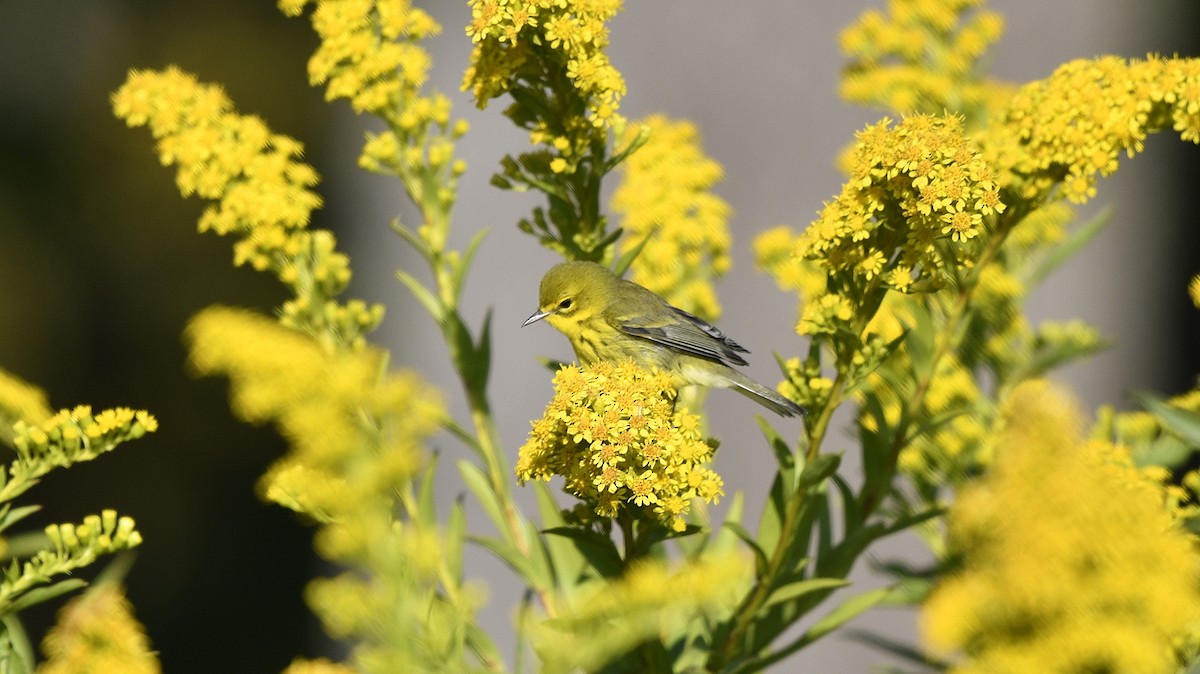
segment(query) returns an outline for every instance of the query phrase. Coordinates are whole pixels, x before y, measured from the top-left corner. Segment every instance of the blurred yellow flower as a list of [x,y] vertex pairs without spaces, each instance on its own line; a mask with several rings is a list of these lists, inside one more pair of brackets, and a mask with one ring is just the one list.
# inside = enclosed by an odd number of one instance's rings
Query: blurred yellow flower
[[674,121],[662,116],[652,116],[630,127],[622,143],[628,143],[644,130],[649,132],[646,142],[621,164],[622,179],[612,198],[612,210],[622,216],[621,226],[626,231],[619,246],[626,252],[645,241],[643,249],[631,266],[631,280],[658,293],[672,304],[709,321],[718,320],[721,311],[711,282],[729,269],[730,234],[727,226],[731,211],[729,204],[711,191],[723,176],[721,165],[703,153],[697,128],[687,121]]
[[951,670],[954,674],[1043,672],[1049,674],[1088,671],[1163,673],[1178,671],[1171,647],[1200,620],[1200,562],[1192,538],[1177,526],[1166,507],[1161,482],[1144,477],[1124,453],[1107,443],[1080,439],[1080,417],[1066,398],[1041,381],[1018,386],[1005,405],[993,468],[980,482],[963,490],[949,514],[951,547],[962,555],[962,567],[940,584],[922,610],[924,638],[935,651],[965,655]]

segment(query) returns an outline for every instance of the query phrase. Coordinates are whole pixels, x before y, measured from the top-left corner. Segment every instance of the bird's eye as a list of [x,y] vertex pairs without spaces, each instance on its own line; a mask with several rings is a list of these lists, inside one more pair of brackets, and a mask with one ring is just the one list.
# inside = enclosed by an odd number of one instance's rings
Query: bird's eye
[[558,308],[560,310],[566,310],[571,308],[573,302],[571,298],[566,298],[559,303]]

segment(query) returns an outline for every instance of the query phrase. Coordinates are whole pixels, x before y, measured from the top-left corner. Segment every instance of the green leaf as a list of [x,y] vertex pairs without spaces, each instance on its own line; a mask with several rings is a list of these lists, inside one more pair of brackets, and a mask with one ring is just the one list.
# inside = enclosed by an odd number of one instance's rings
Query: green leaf
[[414,277],[403,270],[397,270],[396,275],[399,281],[403,283],[440,326],[446,317],[446,308],[439,299]]
[[756,578],[761,578],[766,572],[768,563],[768,559],[764,550],[750,533],[739,523],[726,521],[722,527],[731,532],[744,543],[751,551],[754,556]]
[[777,472],[774,478],[765,504],[760,515],[757,538],[761,546],[766,549],[774,549],[779,540],[786,511],[790,490],[785,490],[781,474]]
[[785,489],[785,497],[790,495],[791,489],[795,483],[795,471],[797,460],[796,454],[779,433],[760,415],[756,415],[755,418],[772,451],[784,481]]
[[477,253],[480,246],[487,235],[489,230],[485,229],[481,229],[473,236],[464,253],[461,259],[454,270],[453,281],[454,299],[456,304],[461,296],[461,292],[465,284],[465,277],[471,266],[474,258]]
[[491,177],[489,181],[491,185],[500,189],[512,191],[517,190],[513,182],[506,177],[499,173],[495,173]]
[[[555,536],[543,536],[544,540],[558,583],[567,587],[572,587],[577,583],[580,574],[588,561],[575,543],[563,537]],[[533,485],[543,529],[566,527],[560,508],[546,483],[538,480]]]
[[614,275],[621,278],[657,231],[651,231],[635,246],[621,255],[615,262],[612,270]]
[[886,599],[891,592],[891,588],[884,587],[869,591],[851,598],[834,609],[815,623],[798,639],[787,647],[790,651],[794,646],[801,648],[818,640]]
[[36,661],[32,646],[24,629],[18,617],[12,613],[0,618],[3,624],[0,630],[0,670],[6,674],[30,674],[33,670]]
[[447,550],[445,555],[447,568],[455,579],[462,579],[462,565],[464,545],[466,538],[466,522],[465,509],[461,496],[454,503],[447,518],[445,529],[445,539],[448,543]]
[[614,155],[605,163],[604,173],[610,172],[617,166],[639,149],[649,140],[652,131],[648,125],[640,125],[637,134],[630,144]]
[[798,489],[807,489],[819,485],[834,473],[840,464],[841,454],[819,454],[810,461],[801,472],[798,483]]
[[12,613],[17,613],[29,607],[58,597],[64,594],[86,586],[87,582],[80,579],[71,578],[59,581],[47,586],[34,588],[20,595],[8,605],[7,612]]
[[577,549],[600,576],[608,578],[614,578],[620,575],[622,568],[622,560],[620,554],[612,540],[607,536],[592,530],[568,526],[561,526],[543,530],[544,534],[563,537],[574,543]]
[[1170,468],[1176,468],[1185,464],[1195,451],[1195,448],[1191,447],[1175,436],[1164,434],[1150,442],[1134,447],[1130,454],[1135,465],[1139,467],[1152,466],[1160,466]]
[[1032,289],[1037,287],[1055,270],[1072,257],[1085,246],[1101,231],[1111,222],[1115,211],[1111,206],[1106,206],[1095,216],[1075,230],[1061,243],[1053,248],[1025,280],[1026,287]]
[[850,585],[849,581],[838,578],[812,578],[786,584],[774,590],[763,605],[763,609],[804,596],[813,592],[835,589]]
[[425,525],[435,525],[437,522],[435,486],[439,453],[435,451],[431,455],[421,477],[416,500],[418,512],[411,514]]
[[468,536],[467,540],[487,549],[508,566],[527,584],[534,587],[546,587],[550,584],[547,578],[542,577],[537,573],[535,564],[529,555],[524,554],[513,545],[499,538],[480,536]]
[[456,464],[465,484],[474,495],[477,501],[498,531],[507,532],[506,519],[503,513],[504,511],[498,496],[493,490],[489,480],[481,469],[474,464],[464,459],[460,459]]
[[32,505],[13,508],[6,504],[0,514],[0,532],[5,530],[17,522],[40,510],[42,506],[36,505]]
[[1135,397],[1142,406],[1156,416],[1165,429],[1176,435],[1193,448],[1200,448],[1200,414],[1176,407],[1170,404],[1166,400],[1148,393],[1139,391],[1134,393]]
[[858,527],[861,523],[861,509],[852,489],[846,480],[836,473],[830,477],[838,490],[841,500],[841,511],[843,514],[843,526],[844,530],[850,530]]

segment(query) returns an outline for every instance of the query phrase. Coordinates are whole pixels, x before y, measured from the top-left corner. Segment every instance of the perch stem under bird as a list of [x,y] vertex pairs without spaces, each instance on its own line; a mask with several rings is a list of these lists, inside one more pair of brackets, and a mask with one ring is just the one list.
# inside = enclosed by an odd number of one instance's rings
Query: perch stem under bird
[[803,407],[734,369],[733,365],[748,365],[742,354],[750,352],[709,323],[670,304],[653,292],[635,283],[618,278],[604,266],[591,262],[572,261],[559,264],[549,270],[540,282],[538,310],[523,323],[523,327],[544,319],[568,338],[580,363],[632,361],[641,367],[658,368],[670,373],[674,387],[695,385],[733,389],[778,414],[787,417],[807,414]]

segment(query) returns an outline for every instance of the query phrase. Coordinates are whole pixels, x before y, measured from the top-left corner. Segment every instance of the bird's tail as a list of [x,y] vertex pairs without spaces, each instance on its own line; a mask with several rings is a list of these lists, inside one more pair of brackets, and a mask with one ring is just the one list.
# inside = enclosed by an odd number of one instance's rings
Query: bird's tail
[[731,388],[782,416],[787,417],[807,415],[807,410],[779,393],[753,380],[741,373],[731,368],[728,377]]

